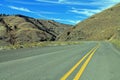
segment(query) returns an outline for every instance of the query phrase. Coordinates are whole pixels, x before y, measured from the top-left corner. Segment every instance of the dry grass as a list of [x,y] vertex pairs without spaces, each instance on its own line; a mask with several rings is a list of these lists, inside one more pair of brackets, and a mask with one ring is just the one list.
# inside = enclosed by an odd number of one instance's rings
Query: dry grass
[[[116,5],[111,8],[105,10],[100,13],[96,14],[85,20],[79,23],[71,30],[69,30],[63,33],[59,39],[60,40],[108,40],[112,38],[113,39],[120,38],[120,34],[119,36],[120,30],[120,9],[119,11],[120,7],[120,4]],[[65,35],[68,33],[69,31],[69,35]]]
[[49,42],[50,41],[46,42],[34,42],[30,43],[18,44],[5,46],[0,46],[0,50],[8,50],[15,49],[24,48],[37,47],[41,47],[52,46],[56,46],[69,45],[77,44],[81,44],[83,42],[77,41],[65,41],[67,42],[59,41],[55,41],[51,42],[53,41]]

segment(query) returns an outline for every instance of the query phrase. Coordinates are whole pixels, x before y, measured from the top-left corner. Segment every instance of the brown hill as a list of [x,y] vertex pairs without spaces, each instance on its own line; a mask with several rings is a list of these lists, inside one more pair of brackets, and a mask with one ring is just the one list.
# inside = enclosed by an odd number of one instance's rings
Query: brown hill
[[65,30],[70,27],[72,26],[70,25],[62,24],[54,21],[52,20],[48,20],[36,19],[29,17],[21,15],[10,15],[12,16],[6,15],[0,15],[0,41],[6,41],[12,44],[19,43],[28,42],[32,42],[47,41],[54,41],[58,35],[62,33]]
[[57,38],[60,40],[67,40],[65,41],[70,40],[103,40],[118,39],[120,38],[120,4],[118,4],[110,8],[103,11],[102,12],[92,16],[89,18],[79,23],[74,27],[66,31]]

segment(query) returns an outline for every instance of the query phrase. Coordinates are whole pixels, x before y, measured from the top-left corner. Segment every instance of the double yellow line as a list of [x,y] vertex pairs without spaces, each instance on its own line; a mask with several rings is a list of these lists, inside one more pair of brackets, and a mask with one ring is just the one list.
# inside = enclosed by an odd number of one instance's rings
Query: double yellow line
[[[86,61],[83,64],[78,72],[76,75],[73,80],[79,80],[82,74],[90,61],[95,52],[95,53],[99,46],[99,44],[89,51],[87,54],[82,57],[60,80],[66,80],[70,76],[70,74],[72,74],[73,71],[83,62],[83,60],[85,60],[86,59]],[[88,58],[87,57],[88,57]],[[87,59],[86,58],[87,58]]]

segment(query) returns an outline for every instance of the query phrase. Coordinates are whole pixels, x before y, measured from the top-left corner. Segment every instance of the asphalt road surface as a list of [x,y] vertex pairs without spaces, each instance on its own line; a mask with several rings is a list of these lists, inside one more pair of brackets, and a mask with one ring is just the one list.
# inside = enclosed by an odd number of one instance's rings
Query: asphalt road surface
[[48,47],[40,48],[38,47],[34,48],[20,49],[16,50],[0,51],[0,80],[120,80],[120,52],[111,44],[107,42],[85,42],[85,43],[77,45],[58,46],[54,47]]

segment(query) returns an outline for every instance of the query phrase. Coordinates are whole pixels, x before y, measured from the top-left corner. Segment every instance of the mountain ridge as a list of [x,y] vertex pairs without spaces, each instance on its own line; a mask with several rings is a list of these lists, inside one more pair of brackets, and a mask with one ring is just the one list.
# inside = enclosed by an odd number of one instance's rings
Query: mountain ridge
[[62,40],[66,41],[73,40],[107,40],[116,39],[120,39],[120,10],[119,12],[120,7],[120,3],[112,7],[102,11],[102,12],[96,14],[92,16],[85,20],[84,20],[76,25],[72,28],[68,30],[62,34],[58,37],[58,40]]
[[37,19],[30,17],[22,15],[16,14],[18,15],[4,15],[6,14],[2,15],[4,14],[0,15],[0,39],[1,41],[5,41],[10,43],[13,44],[17,43],[32,42],[47,41],[53,41],[57,39],[55,38],[65,30],[68,28],[69,28],[73,25],[69,25],[56,22],[53,20],[49,20]]

